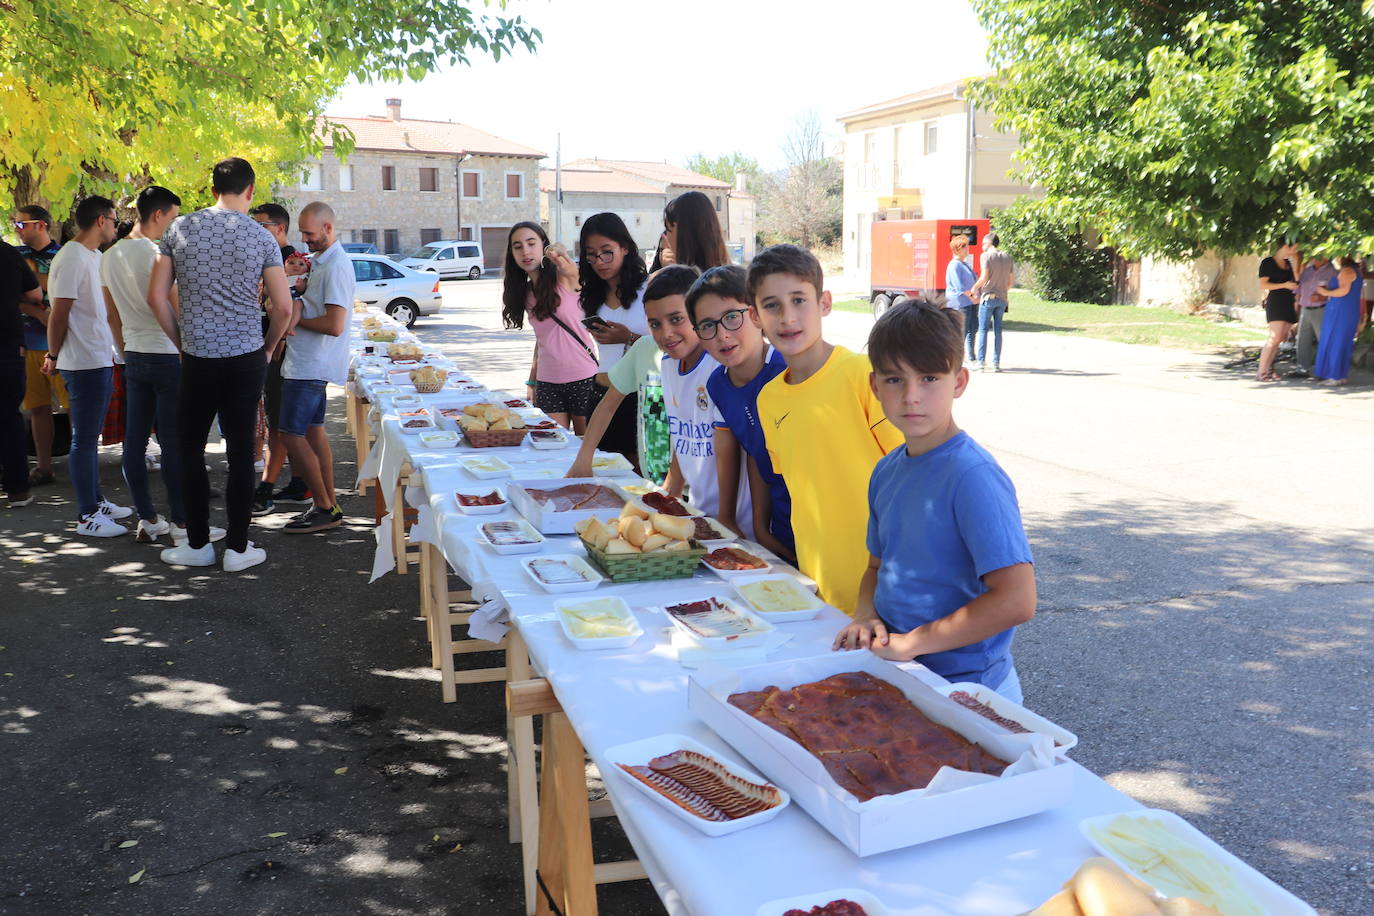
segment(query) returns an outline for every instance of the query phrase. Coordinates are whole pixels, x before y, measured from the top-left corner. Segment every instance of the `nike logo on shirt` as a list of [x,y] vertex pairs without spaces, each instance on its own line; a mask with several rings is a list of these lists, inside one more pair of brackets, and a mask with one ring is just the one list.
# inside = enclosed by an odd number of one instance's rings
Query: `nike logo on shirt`
[[780,417],[774,421],[775,430],[780,428],[782,422],[790,415],[790,410],[788,413],[784,414]]

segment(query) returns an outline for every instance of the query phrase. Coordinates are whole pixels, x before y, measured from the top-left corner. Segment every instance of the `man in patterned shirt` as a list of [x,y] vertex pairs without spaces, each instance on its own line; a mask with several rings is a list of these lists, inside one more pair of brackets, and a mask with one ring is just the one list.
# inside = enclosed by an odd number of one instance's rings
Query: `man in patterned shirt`
[[[227,519],[223,568],[232,573],[265,562],[266,552],[248,540],[255,478],[253,454],[258,406],[263,390],[268,354],[281,341],[291,316],[291,301],[279,247],[270,234],[247,214],[255,191],[255,171],[247,161],[234,157],[217,162],[211,176],[215,205],[178,218],[162,237],[149,288],[149,304],[162,327],[182,351],[182,371],[178,402],[178,438],[183,469],[188,542],[163,551],[162,560],[175,565],[211,566],[216,560],[209,532],[209,484],[203,457],[210,426],[218,413],[226,443],[229,471],[225,491]],[[258,292],[260,280],[271,300],[271,322],[264,342]],[[179,329],[168,302],[173,280],[177,285],[181,308]]]
[[54,431],[53,404],[56,400],[65,410],[70,402],[61,375],[44,375],[41,370],[47,351],[47,324],[50,305],[47,294],[47,283],[50,263],[62,246],[52,238],[53,219],[48,210],[36,204],[18,207],[12,221],[22,244],[16,247],[38,279],[42,296],[42,302],[20,306],[24,316],[24,340],[26,352],[26,392],[22,406],[29,411],[37,464],[30,477],[30,485],[52,484],[55,479],[52,464],[52,450]]

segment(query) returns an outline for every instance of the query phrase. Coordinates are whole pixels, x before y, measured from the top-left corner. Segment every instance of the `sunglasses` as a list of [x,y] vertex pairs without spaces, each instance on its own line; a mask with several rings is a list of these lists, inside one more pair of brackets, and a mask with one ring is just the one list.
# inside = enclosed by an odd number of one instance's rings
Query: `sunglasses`
[[35,224],[46,224],[45,221],[36,219],[32,219],[28,220],[16,220],[12,224],[16,230],[22,230],[26,225]]

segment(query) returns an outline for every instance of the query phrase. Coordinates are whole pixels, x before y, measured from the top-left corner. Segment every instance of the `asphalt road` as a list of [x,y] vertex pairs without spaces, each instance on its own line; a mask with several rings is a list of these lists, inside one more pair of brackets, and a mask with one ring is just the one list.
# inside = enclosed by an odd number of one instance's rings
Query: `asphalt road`
[[[348,527],[318,536],[281,536],[285,512],[266,518],[252,536],[269,549],[269,563],[243,575],[169,569],[132,539],[92,542],[70,536],[70,489],[59,483],[29,509],[0,511],[0,811],[0,914],[518,913],[518,852],[505,838],[502,704],[498,684],[464,688],[458,704],[442,705],[416,613],[415,579],[392,575],[368,586],[372,500],[345,497]],[[1037,334],[1010,333],[1000,375],[977,375],[955,413],[964,427],[997,455],[1016,482],[1037,559],[1041,611],[1020,633],[1015,653],[1030,705],[1081,736],[1074,758],[1144,803],[1176,811],[1330,916],[1374,913],[1374,731],[1370,463],[1374,456],[1374,392],[1367,377],[1337,393],[1298,384],[1260,387],[1207,356]],[[529,366],[529,335],[499,329],[500,281],[445,283],[447,310],[415,330],[493,385],[519,390]],[[601,889],[603,913],[662,912],[642,882]],[[832,340],[861,347],[867,319],[837,312],[827,323]],[[342,483],[356,468],[335,401],[331,416]],[[614,827],[597,826],[598,851],[613,859],[628,852]],[[106,489],[118,500],[125,495],[114,448],[102,460]]]

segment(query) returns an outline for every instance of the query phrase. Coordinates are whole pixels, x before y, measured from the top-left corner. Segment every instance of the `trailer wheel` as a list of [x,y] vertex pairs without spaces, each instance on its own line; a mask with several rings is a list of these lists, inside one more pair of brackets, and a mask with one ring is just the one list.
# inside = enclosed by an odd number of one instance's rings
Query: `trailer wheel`
[[886,294],[881,292],[873,293],[871,301],[872,312],[875,319],[879,318],[890,308],[893,303],[893,298]]

